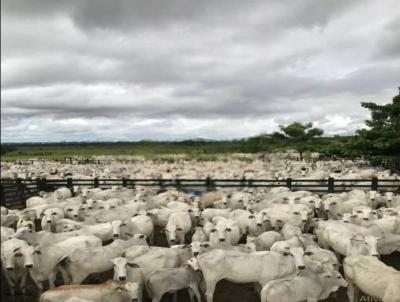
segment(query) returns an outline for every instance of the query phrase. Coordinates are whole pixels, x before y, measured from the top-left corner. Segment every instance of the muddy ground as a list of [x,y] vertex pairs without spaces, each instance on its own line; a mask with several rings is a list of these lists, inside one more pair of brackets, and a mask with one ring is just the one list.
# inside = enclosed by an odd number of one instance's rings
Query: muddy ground
[[[223,280],[218,283],[214,296],[214,302],[260,302],[259,297],[253,288],[253,284],[235,284]],[[3,275],[2,273],[1,280],[1,302],[37,302],[39,299],[36,288],[31,279],[29,279],[27,283],[27,295],[25,298],[19,294],[13,300],[9,295],[9,290]],[[400,253],[395,253],[389,256],[383,256],[381,260],[387,264],[392,266],[398,270],[400,270]],[[342,288],[335,294],[334,294],[328,299],[323,301],[330,302],[347,302],[346,290]],[[111,271],[101,275],[99,278],[93,278],[89,277],[84,283],[95,284],[112,278],[112,272]],[[156,230],[154,241],[157,246],[167,246],[164,234],[161,233],[160,230]],[[190,302],[190,300],[186,290],[181,290],[178,294],[178,302]],[[361,294],[358,301],[378,301]],[[172,301],[172,295],[164,295],[162,302],[168,302]],[[56,285],[61,285],[62,281],[58,277]],[[150,302],[150,299],[146,299],[145,302]]]

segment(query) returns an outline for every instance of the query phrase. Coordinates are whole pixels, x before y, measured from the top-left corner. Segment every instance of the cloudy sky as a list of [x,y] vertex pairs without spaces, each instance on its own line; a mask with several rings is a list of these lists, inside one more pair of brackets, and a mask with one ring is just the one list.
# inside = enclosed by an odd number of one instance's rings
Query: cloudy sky
[[360,101],[388,102],[397,93],[400,82],[400,0],[271,0],[259,1],[227,0],[56,0],[1,0],[1,138],[3,142],[41,141],[175,139],[196,138],[237,138],[278,130],[278,125],[296,121],[312,121],[329,135],[352,133],[362,125],[368,114],[360,105]]

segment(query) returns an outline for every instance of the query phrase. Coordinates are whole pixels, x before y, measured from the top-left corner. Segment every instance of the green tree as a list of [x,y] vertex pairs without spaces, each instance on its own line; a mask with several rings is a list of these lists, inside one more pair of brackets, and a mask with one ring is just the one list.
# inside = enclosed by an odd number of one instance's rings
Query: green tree
[[358,130],[353,148],[357,150],[374,164],[384,163],[399,168],[400,166],[400,90],[398,95],[393,98],[393,102],[381,105],[371,102],[363,102],[360,104],[371,112],[371,119],[366,121],[367,128],[365,129]]
[[311,146],[314,141],[315,137],[323,135],[323,130],[319,128],[314,128],[312,122],[301,124],[303,123],[295,122],[286,126],[280,124],[280,128],[286,138],[288,138],[293,148],[297,150],[300,154],[300,158],[303,159],[303,154],[306,150],[311,151]]

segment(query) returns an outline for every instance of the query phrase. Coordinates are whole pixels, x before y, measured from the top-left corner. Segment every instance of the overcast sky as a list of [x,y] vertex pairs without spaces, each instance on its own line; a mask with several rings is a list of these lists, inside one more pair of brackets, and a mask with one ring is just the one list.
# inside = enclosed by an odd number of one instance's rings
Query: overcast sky
[[400,0],[279,0],[257,1],[229,0],[125,0],[1,0],[1,137],[3,142],[44,141],[122,140],[208,138],[212,139],[244,137],[277,130],[279,125],[297,121],[312,121],[329,135],[353,133],[369,115],[360,105],[360,101],[390,102],[400,84]]

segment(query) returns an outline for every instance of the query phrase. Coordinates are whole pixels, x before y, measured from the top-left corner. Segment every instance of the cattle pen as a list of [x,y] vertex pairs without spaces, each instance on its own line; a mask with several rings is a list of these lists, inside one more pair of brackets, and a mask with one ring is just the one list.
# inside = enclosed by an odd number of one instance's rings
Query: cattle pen
[[30,197],[35,196],[42,191],[48,192],[61,187],[67,187],[73,192],[75,186],[91,187],[96,188],[108,188],[114,186],[120,186],[130,188],[137,186],[157,187],[162,190],[168,187],[173,187],[181,191],[202,193],[202,192],[215,190],[217,188],[263,188],[286,187],[293,190],[307,190],[317,194],[346,192],[356,189],[378,191],[400,191],[400,180],[384,179],[379,179],[375,177],[368,179],[336,179],[332,178],[324,179],[248,179],[244,178],[236,179],[215,179],[208,177],[204,179],[131,179],[126,178],[112,179],[102,179],[98,178],[88,179],[75,179],[71,178],[63,179],[48,179],[44,178],[28,179],[1,179],[1,193],[0,202],[2,206],[19,208],[25,206],[25,201]]

